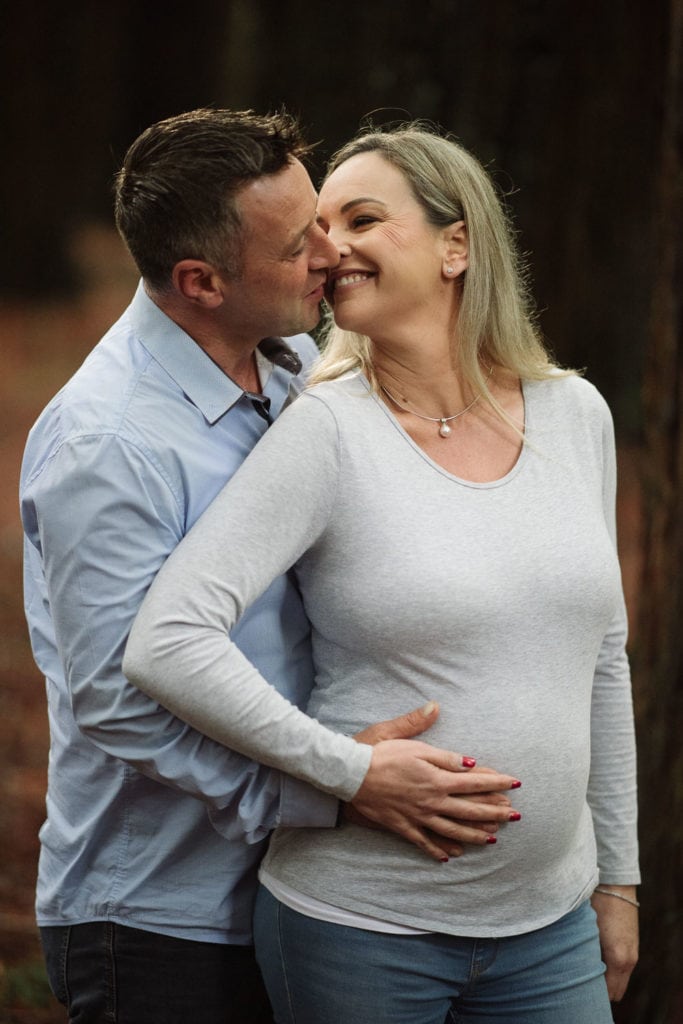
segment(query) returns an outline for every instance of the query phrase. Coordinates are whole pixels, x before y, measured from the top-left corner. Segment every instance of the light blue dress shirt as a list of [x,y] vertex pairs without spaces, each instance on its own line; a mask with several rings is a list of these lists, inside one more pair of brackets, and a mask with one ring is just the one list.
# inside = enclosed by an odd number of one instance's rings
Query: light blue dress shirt
[[[29,436],[22,469],[21,500],[25,539],[25,603],[34,656],[46,680],[51,739],[46,821],[42,828],[36,914],[40,926],[108,920],[181,938],[241,944],[251,942],[251,904],[265,836],[277,824],[333,826],[338,802],[298,781],[263,768],[196,733],[126,681],[120,669],[126,637],[143,596],[161,564],[265,432],[268,425],[251,400],[139,287],[131,305],[43,412]],[[232,636],[265,677],[293,702],[305,706],[312,681],[308,625],[293,580],[281,576],[244,615]],[[259,354],[262,389],[274,417],[300,381]],[[304,334],[288,341],[306,365],[317,355],[313,340]]]

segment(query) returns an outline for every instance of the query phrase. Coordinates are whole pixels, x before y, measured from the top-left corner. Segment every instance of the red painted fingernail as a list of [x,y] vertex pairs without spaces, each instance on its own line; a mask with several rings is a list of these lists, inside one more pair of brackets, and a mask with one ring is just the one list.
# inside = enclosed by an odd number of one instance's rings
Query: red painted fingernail
[[489,844],[493,844],[497,843],[497,838],[492,835],[488,835],[486,839],[486,843]]
[[470,757],[462,756],[462,764],[464,767],[471,768],[475,767],[477,762],[474,758]]
[[441,863],[448,863],[449,859],[449,857],[448,856],[444,856],[440,858]]
[[510,789],[515,789],[520,788],[522,784],[520,780],[516,780],[511,784]]
[[509,816],[508,820],[511,821],[517,821],[521,820],[521,815],[519,812],[515,811],[509,814]]

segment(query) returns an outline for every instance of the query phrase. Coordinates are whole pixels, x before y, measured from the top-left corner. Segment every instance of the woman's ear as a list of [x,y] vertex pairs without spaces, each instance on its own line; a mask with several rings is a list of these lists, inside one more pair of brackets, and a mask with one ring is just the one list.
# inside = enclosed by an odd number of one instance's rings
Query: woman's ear
[[468,267],[469,245],[467,229],[464,221],[457,221],[445,228],[442,235],[444,244],[443,267],[443,275],[449,279],[454,279],[460,276]]

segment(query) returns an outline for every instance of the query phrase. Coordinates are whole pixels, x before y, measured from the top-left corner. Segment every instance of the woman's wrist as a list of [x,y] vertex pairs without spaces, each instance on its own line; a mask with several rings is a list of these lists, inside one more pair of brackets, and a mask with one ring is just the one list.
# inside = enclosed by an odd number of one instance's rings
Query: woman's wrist
[[635,885],[611,885],[606,883],[600,884],[594,889],[594,894],[602,895],[615,898],[623,901],[637,908],[641,905],[636,897],[636,889]]

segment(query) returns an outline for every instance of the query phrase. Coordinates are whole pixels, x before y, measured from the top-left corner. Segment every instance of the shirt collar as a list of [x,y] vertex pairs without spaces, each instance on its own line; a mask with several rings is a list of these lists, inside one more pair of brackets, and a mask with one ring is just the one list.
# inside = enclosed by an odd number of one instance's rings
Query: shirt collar
[[[147,294],[141,280],[130,306],[130,314],[140,342],[201,412],[209,423],[213,424],[231,408],[244,394],[244,390],[222,371],[194,340],[159,308]],[[275,365],[294,375],[301,371],[301,362],[295,352],[280,338],[266,338],[258,345],[257,364],[263,389]]]

